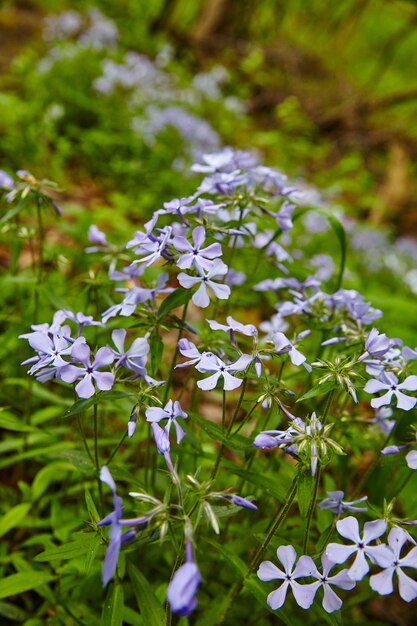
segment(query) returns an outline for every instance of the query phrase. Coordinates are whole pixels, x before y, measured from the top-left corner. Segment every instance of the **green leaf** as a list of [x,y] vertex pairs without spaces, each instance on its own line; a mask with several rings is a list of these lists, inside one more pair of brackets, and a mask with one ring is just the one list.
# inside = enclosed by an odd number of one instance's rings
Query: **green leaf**
[[271,480],[269,476],[266,476],[260,473],[250,471],[234,467],[233,472],[244,479],[257,487],[261,488],[264,492],[269,494],[283,504],[286,500],[287,491],[284,483],[278,484],[277,481]]
[[151,375],[155,377],[159,368],[162,357],[164,347],[163,342],[159,334],[158,330],[152,332],[149,343],[150,344],[151,362]]
[[165,626],[165,612],[163,607],[157,598],[150,584],[138,569],[130,563],[128,569],[129,576],[132,583],[138,606],[140,612],[145,624],[155,626]]
[[89,491],[87,490],[86,489],[85,494],[86,505],[90,516],[90,519],[95,522],[97,522],[101,519],[93,499]]
[[11,413],[3,409],[0,409],[0,428],[17,432],[40,432],[36,427],[25,424],[22,420]]
[[65,480],[69,472],[74,472],[75,468],[67,462],[56,462],[50,463],[39,470],[32,484],[32,494],[33,500],[38,499],[48,488],[52,482],[59,482]]
[[98,550],[102,542],[101,536],[98,533],[94,538],[90,544],[87,549],[87,553],[84,566],[84,570],[85,576],[88,576],[90,573]]
[[335,290],[336,291],[340,289],[342,283],[346,260],[346,253],[347,247],[345,230],[342,224],[336,216],[328,210],[318,207],[300,207],[293,213],[293,221],[294,221],[309,211],[313,211],[321,215],[327,219],[337,238],[340,246],[340,258],[339,271],[336,283]]
[[310,504],[313,494],[314,484],[314,480],[309,470],[301,472],[298,476],[297,485],[297,495],[299,508],[302,519],[305,519],[307,516]]
[[266,603],[266,601],[268,590],[253,576],[246,580],[244,586],[258,601],[262,606],[285,624],[288,626],[297,626],[301,623],[295,620],[293,614],[291,614],[289,610],[284,607],[280,607],[279,612],[272,610]]
[[45,551],[34,557],[34,561],[41,562],[48,562],[56,560],[67,560],[80,557],[85,555],[93,539],[96,535],[87,535],[79,540],[73,541],[63,545]]
[[252,443],[245,437],[241,435],[233,435],[229,438],[226,437],[221,427],[211,421],[206,419],[195,413],[189,413],[193,421],[197,422],[206,433],[214,440],[222,442],[235,451],[252,449]]
[[17,505],[8,511],[3,517],[0,521],[0,537],[1,537],[10,530],[18,525],[26,516],[31,507],[31,503],[25,502]]
[[100,626],[122,626],[123,622],[124,595],[123,588],[120,584],[113,584],[109,587],[103,607],[101,617]]
[[21,624],[23,623],[27,616],[25,612],[20,608],[16,606],[12,603],[3,601],[0,601],[0,616],[4,617],[5,619],[17,622]]
[[325,395],[334,389],[338,388],[337,382],[331,381],[325,381],[324,383],[315,385],[308,391],[300,397],[298,398],[296,402],[300,402],[321,395]]
[[174,291],[167,296],[161,304],[158,310],[157,315],[158,321],[160,321],[172,310],[186,304],[190,300],[192,293],[190,290],[179,288]]
[[54,576],[47,572],[37,571],[33,570],[29,572],[14,574],[0,580],[0,598],[4,598],[30,590],[54,580]]
[[213,547],[215,553],[220,553],[223,557],[225,564],[233,568],[240,578],[244,578],[246,576],[248,568],[247,564],[241,559],[231,550],[220,543],[210,539],[204,538],[204,542],[208,544]]
[[65,411],[62,416],[64,418],[68,418],[86,411],[87,410],[99,402],[99,397],[96,393],[95,395],[88,399],[81,399],[77,400],[74,404]]

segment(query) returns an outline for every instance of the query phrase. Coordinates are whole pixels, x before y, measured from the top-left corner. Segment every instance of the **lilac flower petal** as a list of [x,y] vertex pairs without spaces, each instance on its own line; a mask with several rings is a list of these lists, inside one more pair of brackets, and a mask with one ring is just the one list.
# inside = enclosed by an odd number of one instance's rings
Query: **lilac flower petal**
[[115,356],[112,350],[107,346],[99,348],[97,352],[95,358],[93,362],[92,367],[94,369],[105,367],[113,363]]
[[121,544],[121,533],[119,533],[119,536],[112,538],[107,549],[105,557],[103,564],[102,573],[102,580],[103,586],[106,586],[113,576],[116,570]]
[[116,491],[116,486],[114,481],[107,466],[103,466],[101,469],[100,474],[100,480],[109,486],[113,493],[117,492]]
[[234,504],[238,506],[252,510],[258,510],[258,507],[250,501],[240,496],[236,495],[230,495],[232,496],[227,496],[227,500],[228,499]]
[[373,521],[364,523],[363,542],[366,544],[380,537],[386,530],[386,522],[383,520],[377,520]]
[[348,571],[349,576],[354,580],[358,581],[362,580],[364,576],[368,573],[369,569],[370,569],[363,550],[359,550],[356,555],[355,559],[352,565]]
[[201,281],[201,278],[195,277],[189,275],[184,273],[180,273],[177,277],[179,284],[183,287],[187,289],[190,288],[194,286]]
[[75,390],[77,394],[80,398],[84,398],[87,399],[91,397],[95,394],[95,390],[94,386],[92,382],[92,374],[86,374],[82,380],[75,386]]
[[315,594],[317,590],[317,586],[316,583],[302,585],[295,581],[291,581],[291,586],[294,597],[297,603],[301,608],[306,609],[310,608],[314,600]]
[[194,245],[195,248],[198,249],[202,246],[206,238],[205,229],[203,226],[197,226],[192,232],[192,237]]
[[85,374],[85,369],[69,364],[62,368],[60,372],[60,379],[68,383],[72,383],[79,378]]
[[[413,547],[410,551],[406,556],[401,559],[401,566],[415,568],[413,569],[417,569],[417,547]],[[408,533],[403,533],[407,536],[409,537]]]
[[176,439],[178,445],[183,439],[186,435],[185,431],[182,428],[178,422],[174,419],[174,425],[176,432]]
[[244,354],[240,356],[238,360],[229,366],[228,367],[229,370],[234,372],[237,371],[241,371],[245,370],[252,361],[252,357],[250,355]]
[[[358,522],[356,518],[352,516],[348,516],[342,520],[340,520],[336,523],[336,527],[338,532],[342,537],[353,540],[357,544],[361,542],[359,531],[359,526]],[[326,549],[326,554],[331,558],[328,554]]]
[[110,390],[114,383],[114,375],[109,372],[102,372],[96,371],[92,373],[92,375],[98,388],[103,391]]
[[209,281],[209,285],[215,295],[218,299],[224,300],[228,299],[231,293],[230,287],[228,285],[219,283],[215,283],[211,281]]
[[257,574],[258,578],[262,581],[269,581],[277,579],[283,580],[285,579],[285,575],[275,564],[270,561],[263,561],[259,566]]
[[187,616],[194,610],[197,604],[195,595],[201,582],[201,577],[197,565],[193,562],[186,562],[175,573],[168,587],[167,594],[167,600],[173,613],[177,613],[181,616]]
[[364,391],[368,393],[376,393],[378,392],[386,389],[386,385],[375,379],[370,379],[366,384],[364,388]]
[[413,450],[408,453],[405,458],[408,466],[409,467],[414,470],[416,470],[417,468],[417,451]]
[[342,607],[342,601],[328,584],[323,584],[324,595],[322,605],[324,609],[327,613],[331,613],[338,610]]
[[282,607],[285,601],[286,596],[289,583],[286,579],[278,589],[270,593],[267,598],[267,603],[273,611]]
[[395,569],[394,567],[390,567],[377,574],[371,576],[369,580],[370,588],[381,595],[387,595],[392,593],[394,589],[393,586],[393,576]]
[[330,543],[326,549],[326,555],[333,563],[338,564],[344,563],[357,549],[356,545],[347,546],[339,544],[334,543]]
[[231,390],[237,389],[242,384],[243,380],[236,377],[230,374],[226,371],[222,372],[224,379],[224,390],[230,391]]
[[370,403],[373,408],[377,409],[381,407],[382,406],[390,404],[394,392],[393,390],[389,390],[388,392],[379,398],[373,398]]
[[221,374],[220,370],[211,376],[207,378],[197,381],[197,385],[200,389],[205,390],[210,390],[214,389]]
[[416,391],[417,389],[417,376],[415,375],[411,375],[406,378],[405,381],[398,385],[398,388],[410,391]]
[[117,349],[121,355],[124,351],[124,346],[126,335],[127,333],[125,329],[114,329],[111,336],[113,342]]
[[221,256],[222,252],[222,249],[220,243],[213,243],[208,246],[201,251],[201,253],[204,253],[204,257],[211,259]]
[[79,361],[87,368],[90,367],[90,349],[88,345],[83,343],[79,344],[74,344],[71,352],[71,356],[74,360]]
[[146,416],[146,421],[151,422],[159,422],[160,420],[168,417],[164,409],[157,407],[148,407],[145,412]]
[[296,578],[308,576],[311,576],[313,572],[317,571],[316,564],[315,566],[314,562],[311,557],[304,555],[299,558],[299,559],[293,572],[292,578]]
[[403,410],[407,411],[412,409],[415,405],[417,401],[417,399],[406,395],[397,389],[395,392],[395,394],[397,401],[397,407]]
[[417,598],[417,582],[404,573],[400,568],[397,568],[397,572],[399,584],[399,592],[402,599],[407,602],[410,602],[416,598]]
[[286,573],[289,574],[292,570],[293,567],[296,560],[296,552],[292,544],[287,546],[280,546],[277,550],[277,556],[280,561],[284,567]]
[[202,308],[206,308],[209,306],[210,302],[205,283],[201,282],[199,289],[193,294],[192,298],[192,302],[198,307]]
[[371,562],[385,568],[390,566],[393,562],[393,553],[392,549],[385,544],[378,544],[380,545],[368,546],[366,547],[365,552]]

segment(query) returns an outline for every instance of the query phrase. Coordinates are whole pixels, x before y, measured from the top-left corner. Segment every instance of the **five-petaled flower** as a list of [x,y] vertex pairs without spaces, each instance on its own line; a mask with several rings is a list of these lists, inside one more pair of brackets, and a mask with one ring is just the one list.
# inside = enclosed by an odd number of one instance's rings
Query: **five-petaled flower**
[[389,564],[384,561],[380,563],[377,555],[376,563],[384,568],[381,572],[370,577],[370,585],[372,589],[381,595],[387,595],[393,592],[393,574],[397,574],[399,586],[399,593],[402,599],[409,602],[417,598],[417,582],[402,571],[403,567],[417,569],[417,547],[413,547],[406,556],[400,557],[401,550],[409,538],[408,533],[398,527],[393,527],[388,536],[388,544],[391,551],[391,558]]
[[71,354],[71,358],[75,361],[79,361],[84,367],[79,367],[72,364],[67,365],[60,370],[60,378],[65,382],[72,383],[79,378],[83,378],[75,387],[75,391],[80,398],[89,398],[94,395],[95,391],[94,382],[99,390],[109,390],[113,386],[114,380],[114,375],[110,372],[103,372],[99,371],[100,368],[108,366],[114,361],[115,356],[112,350],[107,346],[99,348],[92,363],[90,359],[90,347],[86,344],[74,345]]
[[274,610],[281,608],[285,601],[288,588],[290,587],[297,603],[301,608],[308,609],[314,601],[316,589],[310,585],[302,585],[295,579],[311,576],[316,569],[313,560],[308,556],[301,556],[296,564],[296,553],[293,546],[289,545],[287,546],[280,546],[277,551],[277,557],[284,567],[284,572],[270,561],[265,561],[260,564],[257,574],[259,579],[263,581],[282,580],[282,584],[274,591],[269,594],[267,600],[267,604]]
[[122,520],[122,499],[117,495],[115,483],[107,466],[102,466],[100,474],[100,480],[109,486],[113,494],[114,511],[97,523],[97,526],[110,526],[110,530],[109,534],[110,540],[103,563],[102,574],[102,580],[103,586],[106,586],[115,573],[117,565],[120,549],[123,544],[135,538],[136,532],[131,528],[124,533],[123,528],[135,526],[143,528],[148,524],[149,518],[145,516],[137,518]]
[[391,555],[389,550],[386,545],[368,545],[373,541],[380,537],[386,530],[386,523],[383,519],[364,523],[364,530],[362,538],[359,533],[359,525],[357,519],[352,516],[350,516],[336,522],[336,527],[340,535],[345,538],[353,541],[353,544],[347,545],[343,545],[335,543],[330,543],[327,547],[325,553],[328,558],[334,563],[339,564],[343,563],[351,556],[356,553],[355,559],[348,571],[349,576],[354,580],[360,581],[369,571],[369,565],[366,559],[367,556],[373,564],[378,561],[379,564],[385,563],[388,565],[391,561]]
[[372,379],[368,381],[364,388],[365,392],[373,394],[381,391],[385,391],[384,395],[378,398],[371,399],[371,407],[376,408],[390,404],[393,396],[395,396],[398,408],[405,410],[410,410],[415,406],[417,399],[402,393],[402,390],[413,391],[417,391],[417,375],[408,376],[402,383],[398,383],[398,378],[393,372],[383,372],[378,379]]

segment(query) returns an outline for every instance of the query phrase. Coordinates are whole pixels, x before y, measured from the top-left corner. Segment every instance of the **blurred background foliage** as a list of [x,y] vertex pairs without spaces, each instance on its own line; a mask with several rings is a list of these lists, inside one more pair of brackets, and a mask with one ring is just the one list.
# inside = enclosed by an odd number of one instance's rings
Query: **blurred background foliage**
[[[331,192],[355,215],[378,223],[390,223],[400,232],[417,231],[415,180],[417,89],[415,69],[417,58],[417,3],[409,1],[385,0],[342,0],[336,4],[325,0],[240,0],[157,0],[79,1],[47,0],[5,1],[0,11],[1,80],[0,113],[0,159],[3,167],[25,167],[43,175],[46,166],[50,174],[87,203],[103,197],[117,205],[124,202],[119,193],[142,198],[141,206],[146,212],[155,200],[154,192],[147,198],[149,186],[157,177],[162,199],[172,194],[172,179],[165,166],[175,160],[176,133],[167,127],[165,141],[153,149],[131,131],[131,112],[124,93],[113,93],[111,97],[99,97],[93,85],[106,57],[121,61],[125,52],[134,51],[156,60],[167,50],[164,69],[176,77],[177,89],[189,87],[196,74],[207,73],[220,66],[228,71],[221,87],[222,101],[219,109],[218,97],[208,97],[194,106],[201,118],[207,120],[225,144],[261,150],[266,161]],[[44,16],[70,10],[86,15],[93,6],[114,22],[118,32],[115,44],[100,48],[82,47],[72,38],[72,45],[79,48],[47,70],[39,71],[39,64],[58,44],[42,36]]]

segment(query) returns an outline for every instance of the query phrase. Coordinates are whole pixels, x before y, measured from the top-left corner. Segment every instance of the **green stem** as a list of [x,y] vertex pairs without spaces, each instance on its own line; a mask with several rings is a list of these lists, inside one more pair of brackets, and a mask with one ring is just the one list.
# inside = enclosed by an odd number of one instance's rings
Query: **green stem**
[[232,586],[226,608],[218,623],[219,625],[224,623],[232,605],[239,595],[246,581],[259,565],[273,537],[278,529],[285,519],[294,501],[297,489],[297,474],[294,478],[287,496],[286,503],[279,510],[269,526],[267,530],[266,536],[262,544],[257,551],[249,565],[246,573],[242,580],[237,582]]
[[391,499],[394,497],[398,497],[415,473],[415,470],[410,469],[409,473],[408,474],[397,489],[395,489],[395,493],[392,494],[390,498]]
[[80,415],[78,413],[77,418],[77,423],[81,436],[84,447],[89,458],[93,466],[95,466],[95,462],[89,447],[88,444],[85,433],[82,423]]
[[94,459],[95,465],[98,484],[98,488],[100,505],[102,508],[103,499],[102,488],[102,484],[100,478],[100,464],[98,442],[98,407],[96,403],[94,406],[93,422],[94,426]]
[[315,509],[316,502],[320,479],[321,470],[319,462],[318,464],[315,477],[313,495],[309,505],[304,535],[303,548],[303,554],[306,554],[310,530],[312,519]]
[[226,394],[223,389],[223,398],[222,421],[222,427],[224,436],[226,441],[222,441],[220,448],[219,448],[216,460],[211,476],[210,480],[214,481],[217,475],[222,457],[226,446],[226,442],[229,438],[236,418],[239,412],[242,403],[246,388],[247,384],[247,378],[245,378],[243,382],[239,399],[234,412],[227,429],[225,434],[225,416]]
[[[181,339],[184,328],[181,325],[178,335],[174,352],[169,372],[166,386],[165,391],[163,403],[165,405],[167,401],[172,382],[173,374],[175,368],[178,351],[178,343]],[[189,301],[187,301],[184,306],[181,321],[183,324],[185,321],[186,315],[188,307]]]
[[105,464],[105,465],[109,466],[111,462],[118,451],[123,444],[127,436],[127,430],[123,435],[121,439],[110,455],[108,459]]
[[[353,498],[362,491],[363,487],[367,484],[368,480],[372,475],[378,466],[381,462],[383,458],[382,454],[378,454],[373,460],[365,471],[361,478],[358,482],[356,487],[351,496]],[[391,431],[386,437],[381,448],[384,449],[392,438],[397,430],[403,418],[401,418],[395,422],[394,428]]]
[[37,281],[40,285],[42,281],[43,267],[43,259],[44,237],[44,232],[43,228],[42,215],[40,203],[40,199],[37,198],[36,206],[37,212],[38,240],[38,270]]

